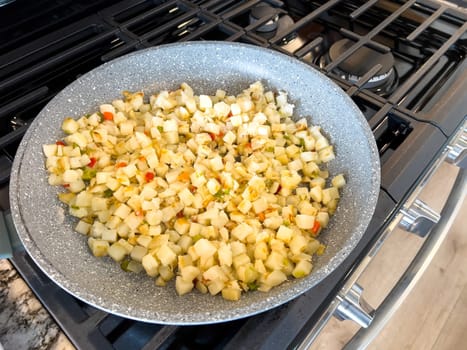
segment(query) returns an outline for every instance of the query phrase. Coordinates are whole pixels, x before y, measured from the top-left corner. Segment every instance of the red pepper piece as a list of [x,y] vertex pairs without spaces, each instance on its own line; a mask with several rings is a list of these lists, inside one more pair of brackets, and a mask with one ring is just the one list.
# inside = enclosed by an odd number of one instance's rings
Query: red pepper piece
[[88,167],[90,167],[90,168],[94,167],[97,161],[98,160],[94,157],[91,157],[90,160],[89,164],[88,162]]
[[104,120],[107,120],[111,121],[113,120],[114,116],[112,112],[103,112],[103,116]]
[[153,180],[155,176],[156,175],[152,172],[146,172],[145,177],[146,182],[149,182]]
[[313,236],[317,236],[318,233],[321,227],[320,223],[316,220],[314,222],[313,228],[312,226],[311,232]]
[[59,140],[57,142],[56,140],[56,145],[65,146],[66,145],[63,141]]

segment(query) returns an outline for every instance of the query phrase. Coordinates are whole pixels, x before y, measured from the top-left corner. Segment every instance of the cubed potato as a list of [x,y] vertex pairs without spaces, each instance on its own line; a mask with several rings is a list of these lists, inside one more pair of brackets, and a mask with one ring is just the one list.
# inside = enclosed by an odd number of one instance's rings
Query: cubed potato
[[115,242],[108,248],[108,255],[114,260],[118,262],[124,259],[124,258],[127,254],[127,253],[126,249],[120,244],[121,243]]
[[215,246],[208,240],[204,238],[200,238],[193,246],[196,253],[199,257],[209,257],[213,255],[217,250]]
[[241,295],[241,290],[236,288],[228,287],[222,289],[222,297],[227,300],[233,301],[237,301],[240,299]]
[[108,253],[109,246],[109,242],[104,240],[98,239],[91,237],[89,237],[88,242],[88,244],[94,256],[99,257],[106,256]]
[[157,257],[163,265],[171,265],[175,263],[177,259],[177,255],[174,252],[169,246],[168,244],[164,245],[163,245],[157,250],[156,255]]
[[296,225],[301,229],[305,229],[305,230],[313,228],[315,220],[315,217],[311,215],[298,214],[295,218]]
[[305,260],[301,260],[296,264],[292,274],[295,278],[301,278],[306,276],[310,274],[312,269],[312,263],[309,261]]
[[281,225],[278,230],[276,236],[276,238],[281,240],[285,242],[289,242],[292,238],[293,234],[293,230],[290,228],[283,225]]
[[130,255],[132,259],[136,261],[141,263],[142,262],[142,258],[147,254],[147,248],[144,247],[139,245],[137,245],[133,247],[133,248]]
[[142,259],[142,265],[148,275],[152,277],[156,277],[159,274],[158,270],[159,266],[159,263],[155,257],[151,254],[146,254]]
[[175,287],[177,292],[180,296],[188,293],[193,289],[194,285],[192,281],[183,279],[181,276],[177,276],[176,278]]

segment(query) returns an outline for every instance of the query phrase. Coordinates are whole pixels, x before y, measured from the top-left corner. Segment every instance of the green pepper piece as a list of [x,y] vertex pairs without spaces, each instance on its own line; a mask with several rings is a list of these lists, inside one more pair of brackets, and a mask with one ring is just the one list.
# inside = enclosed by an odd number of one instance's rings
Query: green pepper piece
[[82,180],[88,181],[95,177],[97,172],[96,170],[89,167],[85,167],[83,170]]

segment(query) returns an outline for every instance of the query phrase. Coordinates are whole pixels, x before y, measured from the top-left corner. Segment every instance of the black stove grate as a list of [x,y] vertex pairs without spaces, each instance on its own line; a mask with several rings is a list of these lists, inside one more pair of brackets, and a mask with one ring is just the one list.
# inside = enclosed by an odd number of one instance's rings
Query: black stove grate
[[[41,0],[32,3],[24,0],[17,1],[1,9],[0,42],[0,210],[8,212],[7,185],[13,159],[21,139],[35,116],[56,94],[79,76],[107,61],[133,51],[165,43],[193,40],[237,41],[274,49],[295,57],[321,71],[338,84],[352,98],[363,113],[372,129],[380,152],[382,168],[382,186],[377,209],[369,228],[359,245],[341,267],[311,291],[289,303],[268,312],[242,320],[207,326],[166,326],[143,323],[108,314],[80,302],[53,284],[34,264],[24,251],[11,260],[72,341],[80,348],[117,349],[188,349],[287,348],[299,340],[302,330],[313,324],[323,308],[327,305],[345,280],[346,273],[354,267],[394,214],[464,116],[466,110],[465,93],[467,88],[465,80],[467,43],[465,12],[435,1],[341,1],[284,1],[158,0],[98,1]],[[385,87],[369,88],[370,79],[382,74],[383,65],[379,61],[368,62],[360,75],[349,78],[340,69],[346,59],[355,56],[363,47],[379,54],[392,53],[396,75]],[[326,60],[326,54],[333,44],[343,39],[350,40],[350,46],[331,61]],[[259,6],[266,7],[255,20],[251,21],[251,11]],[[264,29],[272,24],[278,28],[272,31]]]

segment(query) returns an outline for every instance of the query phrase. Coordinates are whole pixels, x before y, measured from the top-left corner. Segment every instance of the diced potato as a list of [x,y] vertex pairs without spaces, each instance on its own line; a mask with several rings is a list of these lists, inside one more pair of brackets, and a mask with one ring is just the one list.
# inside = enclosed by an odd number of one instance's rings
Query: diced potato
[[133,248],[130,255],[132,259],[136,261],[141,263],[142,262],[142,258],[147,254],[147,248],[137,245],[133,247]]
[[117,242],[114,242],[108,249],[108,255],[113,259],[118,262],[124,259],[124,258],[127,254],[127,253],[126,249]]
[[221,280],[214,280],[208,283],[208,290],[211,295],[215,295],[222,291],[223,287],[224,289],[225,283]]
[[264,281],[264,285],[268,287],[273,287],[278,285],[287,280],[287,277],[284,272],[283,272],[279,270],[274,270],[266,277]]
[[126,219],[131,212],[131,208],[126,205],[127,204],[121,203],[114,212],[114,215],[121,218],[122,219]]
[[109,244],[109,242],[104,240],[96,239],[92,237],[91,236],[88,240],[88,244],[94,256],[98,257],[105,256],[108,254]]
[[86,235],[89,233],[92,225],[82,220],[81,219],[75,227],[75,230],[78,232],[83,234]]
[[232,264],[232,251],[230,245],[226,244],[223,241],[218,249],[218,255],[219,263],[220,265],[231,266]]
[[188,233],[190,226],[190,225],[189,221],[185,218],[177,218],[179,219],[175,220],[174,227],[177,232],[181,235]]
[[271,252],[266,260],[264,265],[271,270],[280,270],[283,268],[284,256],[275,251],[271,251]]
[[241,294],[241,290],[236,288],[228,287],[222,289],[222,297],[227,300],[236,301],[240,299]]
[[186,281],[193,281],[201,272],[199,268],[195,266],[187,266],[180,269],[180,276]]
[[316,219],[320,224],[321,227],[324,228],[328,226],[329,220],[329,214],[326,212],[319,212],[316,217]]
[[[292,238],[293,234],[293,230],[283,225],[281,225],[278,230],[276,236],[279,239],[285,242],[289,242]],[[298,223],[297,224],[298,226]]]
[[188,281],[183,279],[181,276],[177,276],[176,279],[175,287],[177,292],[179,295],[183,295],[190,292],[193,289],[194,285],[192,281]]
[[299,228],[307,230],[308,229],[312,229],[314,225],[315,219],[315,217],[311,215],[308,215],[300,214],[295,217],[296,224]]
[[62,124],[62,129],[64,132],[68,134],[72,134],[78,131],[79,127],[79,125],[74,119],[70,118],[65,118]]
[[344,187],[346,183],[345,179],[343,175],[344,174],[339,174],[334,177],[331,182],[333,186],[333,187],[340,188]]
[[197,255],[201,257],[209,257],[213,255],[217,250],[215,246],[208,240],[204,238],[197,240],[197,242],[193,246]]
[[142,265],[148,275],[152,277],[156,277],[158,274],[159,263],[155,257],[151,254],[146,254],[142,259]]
[[152,241],[152,237],[151,236],[147,236],[143,235],[141,236],[139,236],[136,241],[138,244],[146,248],[148,248],[151,241]]
[[174,264],[177,259],[177,255],[174,252],[169,246],[170,245],[163,245],[157,250],[156,255],[163,265],[170,265]]
[[250,263],[250,259],[248,255],[245,253],[241,254],[240,254],[233,257],[233,264],[236,269],[240,266]]
[[49,144],[47,145],[43,145],[42,147],[44,155],[48,158],[56,155],[57,149],[58,146],[55,144]]
[[111,242],[116,242],[117,240],[117,233],[115,229],[109,229],[107,228],[103,230],[101,238],[106,241]]
[[308,242],[308,240],[302,235],[295,235],[292,239],[289,244],[290,249],[293,254],[298,254],[302,252],[306,249]]
[[325,205],[331,202],[332,200],[337,199],[340,197],[338,191],[336,187],[332,187],[322,190],[322,201]]
[[269,250],[267,245],[266,242],[262,241],[260,242],[258,242],[255,247],[254,254],[255,259],[266,260],[269,254]]
[[239,240],[241,241],[245,241],[245,238],[249,235],[253,233],[254,233],[254,229],[252,227],[245,223],[240,223],[239,225],[234,228],[231,232],[232,237],[234,237]]
[[295,278],[301,278],[306,276],[309,275],[312,269],[312,263],[309,261],[305,260],[301,260],[296,264],[292,274]]

